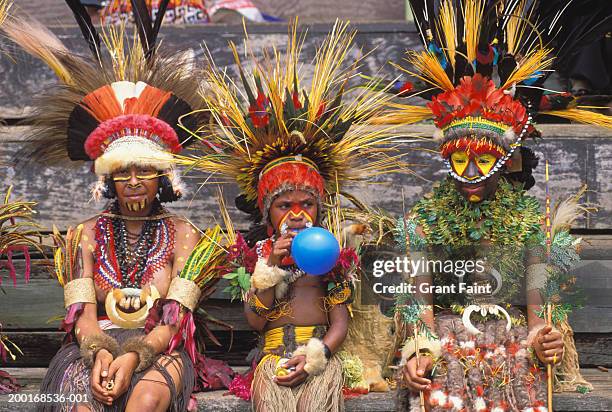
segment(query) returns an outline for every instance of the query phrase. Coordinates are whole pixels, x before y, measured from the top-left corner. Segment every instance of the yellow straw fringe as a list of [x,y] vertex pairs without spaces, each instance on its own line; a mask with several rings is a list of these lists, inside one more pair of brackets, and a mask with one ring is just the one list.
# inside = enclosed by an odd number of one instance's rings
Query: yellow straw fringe
[[[533,8],[530,9],[529,13],[526,17],[522,17],[526,7],[526,0],[521,0],[514,10],[516,10],[509,15],[505,31],[506,37],[506,42],[508,46],[508,53],[516,56],[522,43],[525,31],[528,26],[527,22],[531,20],[531,16],[533,12]],[[504,14],[508,12],[504,10]]]
[[454,86],[436,56],[429,52],[423,51],[418,52],[414,51],[408,51],[406,59],[417,71],[413,72],[403,69],[409,74],[445,91],[449,91],[454,89]]
[[9,13],[10,9],[13,5],[13,1],[11,0],[0,0],[0,27],[4,22]]
[[477,57],[477,50],[484,8],[484,4],[482,0],[466,0],[464,8],[464,32],[466,48],[469,63],[475,61]]
[[[283,345],[284,337],[284,331],[283,327],[279,327],[266,331],[264,335],[264,345],[263,352],[269,352]],[[305,344],[313,336],[316,326],[295,326],[295,339],[296,343],[301,344]]]
[[453,68],[455,67],[455,58],[457,43],[457,34],[455,10],[451,1],[447,0],[441,4],[440,12],[437,23],[438,32],[441,32],[445,44],[445,48],[444,50]]
[[576,108],[571,109],[546,111],[540,113],[563,118],[576,122],[612,129],[612,116],[608,116],[603,114],[587,110]]
[[392,103],[387,106],[396,110],[389,110],[387,113],[372,120],[372,124],[412,124],[433,118],[433,114],[429,108],[424,106],[407,105]]
[[546,57],[551,53],[550,49],[542,48],[544,49],[536,49],[529,52],[525,58],[518,62],[518,65],[500,89],[506,89],[511,87],[512,85],[530,78],[536,73],[549,69],[554,59],[551,57]]

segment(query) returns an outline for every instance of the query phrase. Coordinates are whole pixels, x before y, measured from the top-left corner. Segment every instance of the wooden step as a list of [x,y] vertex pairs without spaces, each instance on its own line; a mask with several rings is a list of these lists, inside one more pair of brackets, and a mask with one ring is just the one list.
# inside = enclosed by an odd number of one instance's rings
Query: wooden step
[[[608,372],[603,372],[597,369],[583,369],[583,376],[594,385],[594,390],[589,394],[569,393],[554,394],[554,409],[559,412],[572,411],[589,412],[612,411],[612,374]],[[250,404],[232,395],[228,395],[226,390],[203,392],[195,394],[198,401],[198,412],[219,412],[223,411],[242,412],[250,411]],[[387,393],[373,393],[346,400],[346,412],[381,412],[394,411],[394,395],[392,391]],[[17,378],[24,386],[22,393],[35,394],[45,372],[46,368],[10,368],[5,370]],[[9,395],[2,395],[0,399],[0,412],[26,411],[31,408],[33,404],[9,404]],[[233,368],[240,372],[244,372],[245,368]]]

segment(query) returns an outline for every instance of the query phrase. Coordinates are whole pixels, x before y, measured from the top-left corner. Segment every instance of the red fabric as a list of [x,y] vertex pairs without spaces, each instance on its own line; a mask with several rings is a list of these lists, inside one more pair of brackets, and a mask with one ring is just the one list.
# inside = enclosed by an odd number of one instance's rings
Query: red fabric
[[305,163],[287,162],[276,166],[265,172],[258,183],[258,206],[263,213],[264,199],[282,185],[287,185],[297,187],[308,187],[314,189],[322,198],[324,195],[324,181],[322,176],[311,166]]
[[367,394],[369,392],[368,389],[364,388],[353,388],[343,387],[342,390],[344,398],[345,399],[349,399],[357,397],[363,395]]
[[[182,149],[175,131],[169,124],[155,117],[144,114],[130,114],[128,115],[122,115],[100,123],[96,129],[87,137],[85,144],[85,150],[88,156],[93,160],[102,155],[110,143],[119,137],[123,137],[132,133],[148,138],[156,137],[164,143],[167,150],[173,153],[178,153]],[[136,133],[133,132],[138,129]]]
[[254,376],[255,366],[248,371],[244,374],[236,374],[231,382],[229,386],[229,393],[234,395],[248,402],[251,398],[251,386]]
[[194,366],[196,373],[196,382],[194,387],[194,391],[197,392],[208,390],[216,390],[228,388],[231,388],[232,380],[235,374],[231,367],[224,361],[213,359],[198,353],[194,362]]
[[[13,377],[7,372],[0,370],[0,395],[8,394],[18,392],[21,388],[21,386],[14,377]],[[0,344],[0,353],[3,348]]]
[[503,124],[513,128],[516,132],[520,132],[521,127],[525,124],[527,117],[526,109],[520,101],[514,99],[503,90],[497,89],[492,80],[478,73],[471,77],[467,76],[463,77],[456,88],[433,97],[427,105],[434,115],[434,122],[438,128],[443,128],[455,120],[471,117],[482,117],[490,121]]
[[72,341],[72,337],[71,333],[76,325],[76,322],[82,313],[84,309],[84,303],[78,302],[68,306],[66,314],[60,326],[60,329],[66,332],[66,341]]

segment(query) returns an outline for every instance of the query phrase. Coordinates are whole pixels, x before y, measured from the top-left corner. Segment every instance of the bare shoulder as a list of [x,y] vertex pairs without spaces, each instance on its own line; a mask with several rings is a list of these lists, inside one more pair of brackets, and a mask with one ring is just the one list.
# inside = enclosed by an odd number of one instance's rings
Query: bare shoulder
[[92,240],[93,241],[95,237],[96,225],[98,218],[97,216],[94,216],[80,223],[79,225],[82,225],[83,229],[82,230],[82,236],[81,236],[84,241]]
[[175,228],[175,230],[177,235],[189,235],[188,237],[194,236],[199,238],[199,232],[197,228],[190,222],[185,218],[180,216],[171,217]]
[[190,252],[195,246],[198,242],[201,236],[199,230],[192,224],[186,219],[181,217],[180,217],[172,217],[175,229],[175,234],[176,246],[177,250],[183,249]]

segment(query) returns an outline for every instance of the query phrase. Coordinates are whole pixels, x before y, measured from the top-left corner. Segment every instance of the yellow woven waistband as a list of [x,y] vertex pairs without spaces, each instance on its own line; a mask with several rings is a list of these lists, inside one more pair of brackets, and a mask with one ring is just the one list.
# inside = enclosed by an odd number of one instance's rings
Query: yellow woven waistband
[[[269,352],[279,347],[284,345],[283,339],[284,337],[284,331],[283,327],[278,327],[265,332],[264,337],[264,345],[263,352]],[[295,337],[296,343],[303,344],[307,342],[314,334],[316,326],[296,326],[294,330],[295,330]]]

